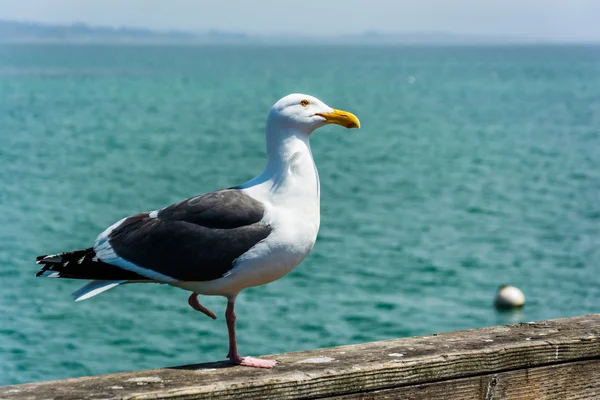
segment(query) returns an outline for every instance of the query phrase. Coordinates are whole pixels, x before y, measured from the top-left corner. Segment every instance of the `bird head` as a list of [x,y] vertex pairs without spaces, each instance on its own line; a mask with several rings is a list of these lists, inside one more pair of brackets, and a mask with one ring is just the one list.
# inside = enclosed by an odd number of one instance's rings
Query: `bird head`
[[290,94],[277,101],[273,106],[269,114],[268,120],[268,124],[275,124],[283,128],[287,128],[306,133],[310,135],[314,130],[327,124],[336,124],[348,128],[360,128],[360,120],[353,114],[345,111],[334,109],[315,97],[303,94]]

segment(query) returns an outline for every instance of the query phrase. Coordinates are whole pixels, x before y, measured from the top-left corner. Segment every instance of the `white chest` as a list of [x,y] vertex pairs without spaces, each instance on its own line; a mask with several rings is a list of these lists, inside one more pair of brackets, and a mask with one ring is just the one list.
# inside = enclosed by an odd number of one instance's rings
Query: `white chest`
[[286,275],[305,259],[314,246],[320,225],[320,213],[319,182],[316,168],[310,155],[305,153],[295,153],[286,168],[274,175],[273,179],[260,187],[249,188],[248,193],[265,203],[265,215],[262,223],[268,223],[272,228],[272,232],[265,240],[254,247],[237,261],[236,266],[232,274],[239,274],[246,284],[253,286],[269,283]]

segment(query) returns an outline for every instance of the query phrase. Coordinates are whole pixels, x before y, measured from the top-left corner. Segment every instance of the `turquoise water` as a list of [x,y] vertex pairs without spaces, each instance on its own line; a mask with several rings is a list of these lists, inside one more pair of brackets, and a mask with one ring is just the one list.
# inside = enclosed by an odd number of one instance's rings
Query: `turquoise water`
[[[240,352],[257,355],[354,343],[513,322],[572,316],[600,311],[600,47],[313,47],[195,47],[43,46],[0,46],[0,385],[225,359],[227,348],[223,298],[205,298],[202,302],[220,316],[216,322],[189,308],[185,291],[158,285],[134,285],[115,289],[85,302],[73,303],[69,295],[83,282],[35,278],[35,255],[87,247],[106,226],[129,214],[158,208],[189,196],[242,183],[261,171],[264,165],[263,125],[271,103],[292,91],[314,94],[332,106],[358,114],[364,128],[350,131],[331,126],[317,131],[311,141],[322,184],[322,218],[320,235],[311,256],[289,276],[266,286],[245,290],[237,300]],[[521,312],[499,313],[491,306],[498,284],[511,283],[524,290],[528,303]]]

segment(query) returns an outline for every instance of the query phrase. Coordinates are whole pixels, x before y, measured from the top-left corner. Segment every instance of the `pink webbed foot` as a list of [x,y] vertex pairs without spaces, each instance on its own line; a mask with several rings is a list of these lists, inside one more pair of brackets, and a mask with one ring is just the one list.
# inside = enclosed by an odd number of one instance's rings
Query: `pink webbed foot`
[[211,311],[205,307],[200,304],[198,300],[198,294],[194,292],[188,299],[188,303],[191,307],[197,311],[201,312],[213,319],[217,319],[216,315]]
[[243,366],[253,367],[260,368],[265,368],[269,369],[274,367],[276,365],[280,362],[276,360],[267,360],[258,358],[250,357],[241,357],[239,358],[232,358],[230,361],[235,364]]

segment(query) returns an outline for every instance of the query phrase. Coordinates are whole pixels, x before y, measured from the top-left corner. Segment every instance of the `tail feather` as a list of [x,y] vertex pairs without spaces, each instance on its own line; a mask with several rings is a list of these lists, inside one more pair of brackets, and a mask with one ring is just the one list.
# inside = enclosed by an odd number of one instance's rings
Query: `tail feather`
[[71,294],[76,302],[88,299],[110,289],[127,282],[126,280],[114,281],[107,281],[95,280],[90,282]]
[[79,250],[57,254],[38,256],[35,263],[43,265],[41,270],[37,272],[36,276],[41,276],[57,278],[83,279],[109,281],[120,281],[131,280],[141,282],[150,282],[151,280],[134,272],[123,269],[113,265],[102,262],[97,256],[93,248]]

